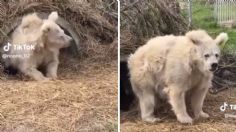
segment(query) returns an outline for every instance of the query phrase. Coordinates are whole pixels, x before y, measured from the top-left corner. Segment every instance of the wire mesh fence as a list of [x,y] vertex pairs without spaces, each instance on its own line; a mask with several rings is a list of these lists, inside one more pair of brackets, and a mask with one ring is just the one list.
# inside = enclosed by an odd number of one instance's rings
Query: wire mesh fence
[[[194,14],[199,12],[199,10],[204,10],[204,8],[207,10],[212,10],[211,12],[207,14],[209,17],[213,17],[214,19],[213,21],[217,23],[219,26],[228,27],[235,27],[236,25],[236,0],[178,0],[180,8],[188,21],[188,25],[191,26],[194,22],[193,17],[197,14]],[[198,8],[198,4],[201,3],[201,5],[205,5]]]

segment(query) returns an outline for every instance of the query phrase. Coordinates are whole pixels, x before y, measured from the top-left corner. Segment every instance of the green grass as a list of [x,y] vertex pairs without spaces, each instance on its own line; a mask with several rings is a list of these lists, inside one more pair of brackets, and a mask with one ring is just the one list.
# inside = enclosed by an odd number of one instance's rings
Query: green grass
[[208,31],[208,32],[212,37],[216,37],[219,33],[224,32],[228,33],[229,39],[229,40],[226,44],[224,48],[226,50],[231,50],[235,51],[236,49],[236,28],[231,28],[233,29],[227,28],[223,28],[218,26],[216,21],[213,16],[214,10],[213,5],[206,5],[197,1],[193,1],[192,6],[192,23],[195,28],[200,28]]

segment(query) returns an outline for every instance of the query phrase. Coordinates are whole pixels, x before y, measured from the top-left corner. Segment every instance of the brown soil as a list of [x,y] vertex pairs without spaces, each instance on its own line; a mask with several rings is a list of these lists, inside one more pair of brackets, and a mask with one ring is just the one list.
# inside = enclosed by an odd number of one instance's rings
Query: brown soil
[[69,66],[64,65],[59,67],[59,79],[55,81],[43,82],[31,81],[27,79],[25,80],[18,76],[10,77],[9,76],[1,77],[0,84],[0,132],[59,132],[102,131],[117,131],[117,61],[112,61],[108,63],[101,63],[86,61],[87,60],[78,63],[74,63]]
[[236,119],[234,118],[225,118],[225,114],[232,114],[236,115],[236,111],[234,110],[226,110],[225,112],[221,112],[220,110],[220,106],[225,102],[236,105],[236,88],[232,88],[232,89],[220,92],[220,93],[215,95],[209,94],[208,94],[203,108],[206,112],[210,114],[210,118],[208,119],[201,119],[197,120],[191,125],[181,124],[177,122],[176,118],[173,113],[170,109],[166,110],[161,109],[161,118],[163,118],[162,122],[152,124],[146,123],[142,121],[141,122],[140,116],[138,110],[134,108],[133,110],[125,113],[121,113],[121,131],[124,132],[178,132],[196,132],[200,131],[205,132],[235,132],[236,130]]

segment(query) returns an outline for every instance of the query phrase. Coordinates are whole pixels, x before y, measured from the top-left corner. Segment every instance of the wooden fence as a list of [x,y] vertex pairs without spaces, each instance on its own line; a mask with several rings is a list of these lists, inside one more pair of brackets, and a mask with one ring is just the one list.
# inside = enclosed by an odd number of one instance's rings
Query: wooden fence
[[214,7],[214,16],[217,21],[217,22],[219,25],[230,26],[236,22],[236,0],[215,0]]

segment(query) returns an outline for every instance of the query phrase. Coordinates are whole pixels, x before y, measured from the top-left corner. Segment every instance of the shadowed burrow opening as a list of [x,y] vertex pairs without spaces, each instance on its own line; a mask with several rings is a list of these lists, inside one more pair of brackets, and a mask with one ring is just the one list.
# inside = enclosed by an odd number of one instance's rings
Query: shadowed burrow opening
[[134,102],[135,96],[133,92],[132,87],[130,81],[129,71],[127,63],[127,57],[121,57],[120,62],[120,108],[122,111],[126,111],[130,110],[131,107]]
[[[76,57],[79,55],[80,46],[79,48],[80,41],[79,36],[73,27],[71,25],[73,24],[71,24],[63,18],[59,16],[58,20],[55,22],[64,30],[65,34],[73,38],[72,39],[70,46],[66,48],[64,48],[60,50],[60,54],[75,58]],[[10,27],[6,27],[6,33],[7,37],[6,41],[3,42],[1,46],[2,48],[11,38],[11,36],[12,34],[21,23],[23,16],[20,17],[14,19],[16,20],[11,24],[11,26]],[[5,65],[5,61],[3,60],[1,60],[2,65],[3,63],[4,69],[4,73],[10,75],[16,75],[18,72],[19,71],[15,68],[14,67]],[[43,19],[47,19],[50,13],[47,13],[41,12],[36,14]],[[42,65],[38,67],[38,71],[39,70],[43,73],[47,72],[44,66],[45,65]],[[1,51],[1,56],[4,52],[5,51]]]

